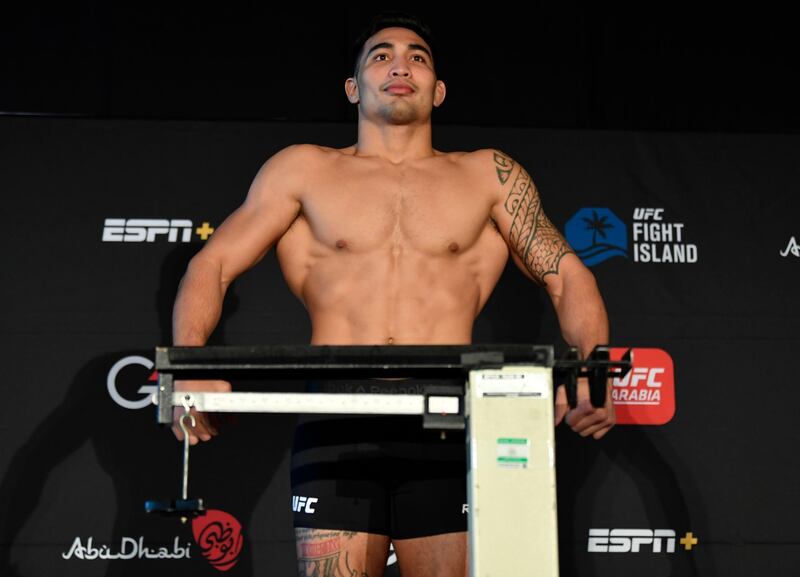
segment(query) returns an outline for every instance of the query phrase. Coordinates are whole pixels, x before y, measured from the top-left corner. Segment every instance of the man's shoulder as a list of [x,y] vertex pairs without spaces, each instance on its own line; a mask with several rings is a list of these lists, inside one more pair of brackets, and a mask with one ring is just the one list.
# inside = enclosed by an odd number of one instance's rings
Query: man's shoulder
[[453,163],[461,173],[466,174],[473,182],[480,183],[493,188],[497,180],[496,173],[499,168],[513,164],[509,157],[498,149],[487,148],[470,151],[445,153],[447,160]]
[[453,162],[468,166],[474,166],[480,168],[490,167],[498,162],[502,158],[511,158],[499,149],[489,148],[484,148],[471,151],[461,151],[440,153]]
[[290,145],[280,150],[269,158],[268,162],[273,164],[296,163],[300,163],[312,161],[319,161],[336,154],[341,154],[340,150],[333,148],[315,144],[307,143]]
[[282,149],[270,156],[264,163],[257,177],[271,179],[288,179],[296,184],[304,181],[308,176],[319,173],[342,155],[343,151],[329,147],[313,144],[293,144]]

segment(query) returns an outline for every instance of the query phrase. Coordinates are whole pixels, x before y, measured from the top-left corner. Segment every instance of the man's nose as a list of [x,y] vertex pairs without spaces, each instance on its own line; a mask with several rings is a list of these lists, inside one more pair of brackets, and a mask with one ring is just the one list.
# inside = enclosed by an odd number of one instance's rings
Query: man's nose
[[393,66],[390,72],[392,77],[407,77],[410,75],[410,71],[407,65],[403,62],[399,62]]

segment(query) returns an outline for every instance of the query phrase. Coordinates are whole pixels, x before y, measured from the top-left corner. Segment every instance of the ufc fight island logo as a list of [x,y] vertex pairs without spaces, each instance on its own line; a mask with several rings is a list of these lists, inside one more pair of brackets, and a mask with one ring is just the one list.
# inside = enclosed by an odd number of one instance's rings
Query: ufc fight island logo
[[684,223],[665,221],[663,208],[642,207],[634,209],[632,230],[633,234],[633,256],[635,262],[654,263],[698,263],[698,253],[697,244],[685,243]]
[[688,242],[684,223],[667,220],[665,208],[647,207],[634,207],[632,215],[630,240],[626,223],[607,207],[583,207],[566,222],[564,229],[567,240],[584,264],[591,267],[613,257],[633,258],[635,263],[698,263],[698,246]]
[[187,219],[121,219],[110,218],[105,219],[102,238],[103,242],[143,243],[152,243],[158,240],[165,240],[170,243],[188,243],[192,241],[193,232],[204,241],[214,232],[214,228],[210,227],[209,222],[203,222],[202,226],[194,229],[192,221]]

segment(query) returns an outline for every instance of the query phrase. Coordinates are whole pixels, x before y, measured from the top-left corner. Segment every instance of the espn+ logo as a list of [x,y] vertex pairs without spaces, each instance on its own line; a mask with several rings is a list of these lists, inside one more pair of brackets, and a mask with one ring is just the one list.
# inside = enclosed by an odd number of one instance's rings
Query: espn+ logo
[[699,539],[690,531],[686,532],[683,537],[677,539],[676,532],[671,529],[622,528],[590,528],[587,551],[591,553],[674,553],[676,549],[676,540],[685,551],[692,551],[699,543]]
[[593,553],[638,553],[643,546],[647,548],[654,553],[662,553],[662,545],[666,544],[666,553],[675,553],[676,532],[670,529],[619,529],[593,528],[589,529],[588,552]]
[[[152,243],[160,239],[173,243],[188,243],[192,241],[193,227],[193,221],[186,219],[123,219],[107,218],[104,222],[102,241],[107,242],[139,243],[143,242]],[[210,227],[207,221],[194,231],[204,242],[214,232],[214,228]]]

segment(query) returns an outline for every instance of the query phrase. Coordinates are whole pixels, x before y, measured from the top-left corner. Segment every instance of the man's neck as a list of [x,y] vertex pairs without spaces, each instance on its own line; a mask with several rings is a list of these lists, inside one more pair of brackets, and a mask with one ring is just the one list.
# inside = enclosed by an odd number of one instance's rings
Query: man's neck
[[395,164],[434,156],[435,152],[432,146],[431,123],[403,125],[390,125],[384,124],[378,125],[362,119],[358,126],[358,141],[355,146],[354,156],[366,156],[384,159]]

